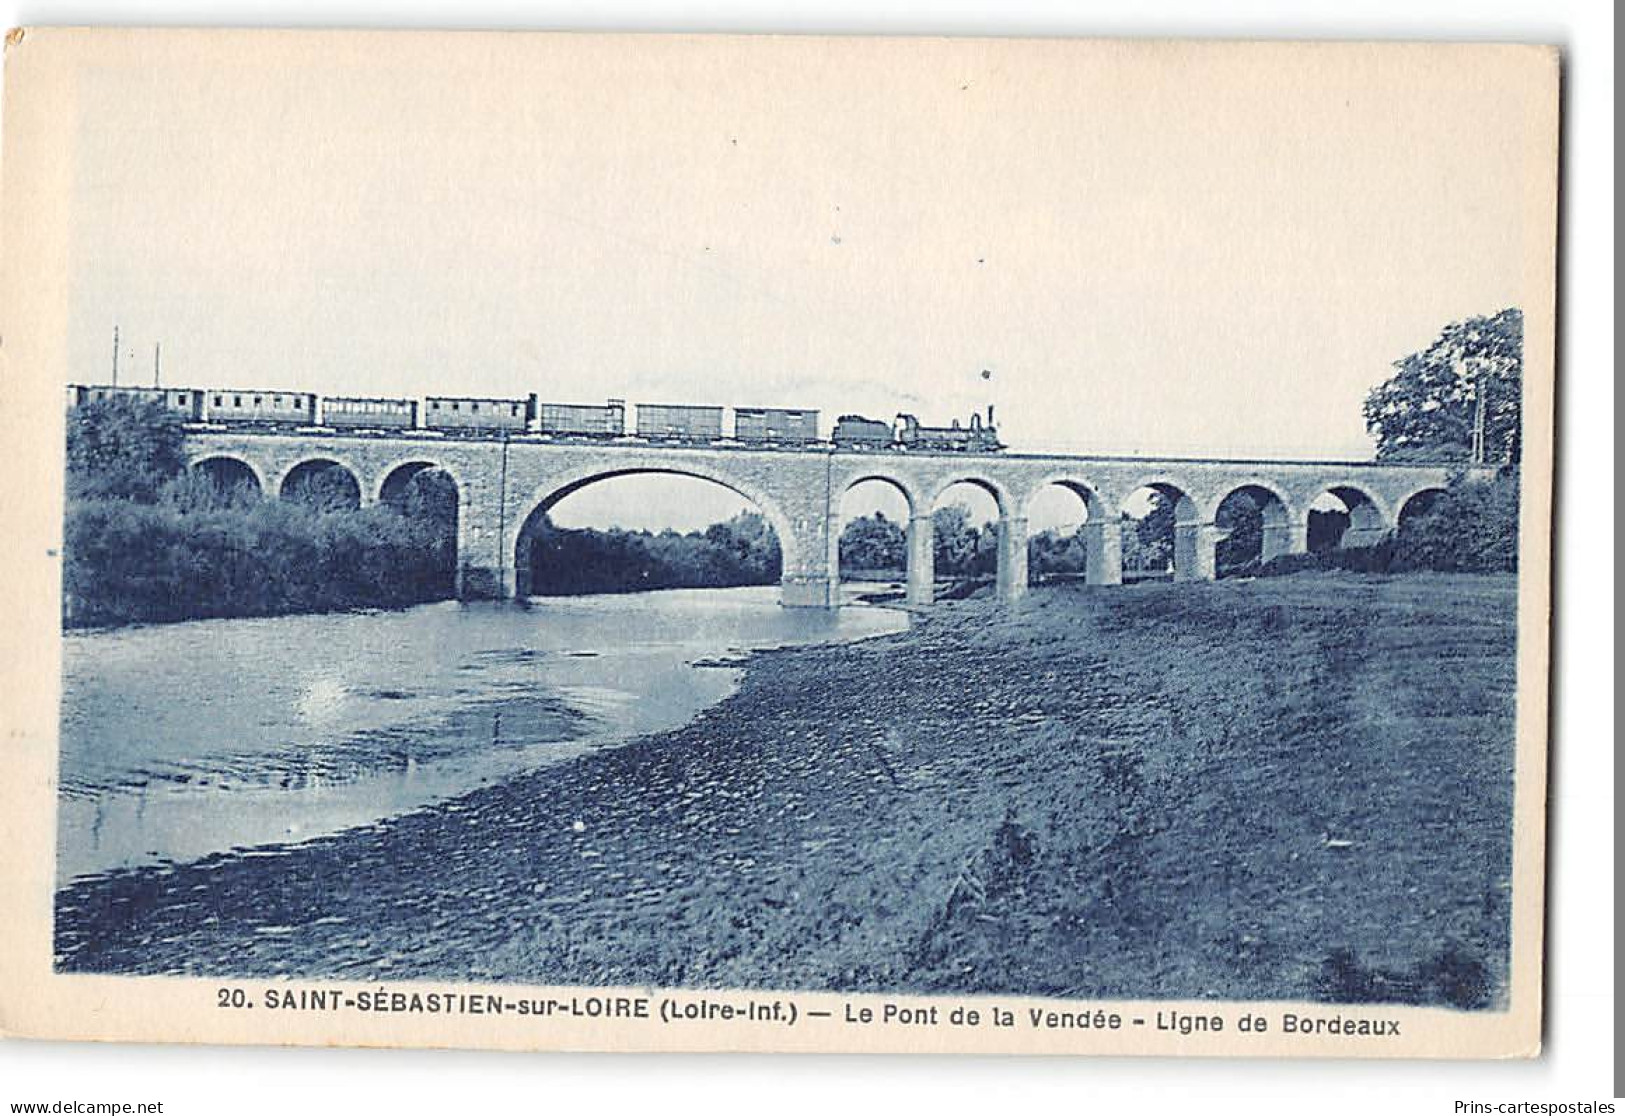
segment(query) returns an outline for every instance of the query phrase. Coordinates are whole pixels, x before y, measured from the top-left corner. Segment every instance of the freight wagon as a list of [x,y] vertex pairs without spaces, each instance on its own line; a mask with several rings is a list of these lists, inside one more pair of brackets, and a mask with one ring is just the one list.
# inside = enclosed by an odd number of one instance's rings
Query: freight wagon
[[722,407],[651,404],[637,404],[637,435],[651,440],[707,443],[719,440],[722,435]]
[[430,397],[425,398],[421,424],[424,429],[439,430],[489,432],[526,432],[534,415],[536,397],[532,395],[526,398]]
[[539,406],[538,433],[567,437],[607,438],[622,437],[625,433],[625,400],[611,399],[604,405],[580,405],[543,402]]
[[418,418],[418,404],[416,400],[404,399],[329,396],[321,399],[321,415],[323,425],[338,429],[391,430],[416,428]]
[[798,410],[775,408],[735,408],[735,439],[749,443],[801,445],[818,441],[818,412],[814,410]]

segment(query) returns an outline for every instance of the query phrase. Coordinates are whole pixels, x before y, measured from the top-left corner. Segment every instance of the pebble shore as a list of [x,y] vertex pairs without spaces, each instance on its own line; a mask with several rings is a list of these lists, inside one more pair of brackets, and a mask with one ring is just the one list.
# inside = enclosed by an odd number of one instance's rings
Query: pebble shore
[[1318,573],[1265,581],[1098,591],[1074,585],[1034,592],[1013,612],[981,599],[940,604],[905,633],[849,644],[755,653],[737,692],[680,729],[581,757],[415,813],[298,846],[259,848],[79,882],[57,894],[57,967],[64,971],[258,977],[469,980],[554,984],[1016,993],[1059,996],[1364,999],[1498,1007],[1506,966],[1515,645],[1512,578],[1380,578]]

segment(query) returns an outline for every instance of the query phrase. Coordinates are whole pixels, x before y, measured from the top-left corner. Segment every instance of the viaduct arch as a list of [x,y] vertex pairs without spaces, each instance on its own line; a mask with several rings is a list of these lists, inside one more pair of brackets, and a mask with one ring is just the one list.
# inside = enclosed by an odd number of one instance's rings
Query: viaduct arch
[[659,446],[623,443],[558,443],[535,439],[456,439],[418,435],[381,436],[208,431],[188,433],[186,451],[194,468],[230,460],[248,470],[265,496],[277,495],[288,478],[314,461],[336,462],[356,477],[362,505],[391,501],[412,477],[427,469],[443,470],[457,487],[458,594],[466,598],[512,597],[528,590],[528,539],[535,518],[571,493],[609,478],[654,473],[690,476],[728,488],[756,506],[774,527],[783,557],[781,600],[787,606],[832,607],[838,603],[841,500],[854,485],[877,480],[898,489],[908,506],[908,602],[930,604],[934,579],[932,510],[953,484],[972,483],[990,493],[999,509],[998,595],[1013,602],[1027,589],[1028,511],[1039,492],[1056,484],[1076,494],[1085,506],[1086,582],[1095,586],[1122,582],[1122,507],[1134,491],[1151,486],[1175,498],[1175,578],[1199,581],[1216,577],[1216,548],[1228,532],[1216,522],[1221,504],[1234,493],[1246,490],[1265,505],[1264,558],[1307,550],[1310,506],[1328,493],[1344,504],[1349,516],[1343,545],[1371,545],[1396,526],[1400,517],[1461,474],[1490,476],[1491,470],[1465,470],[1459,465],[1400,465],[1348,462],[1210,460],[1002,454],[970,458],[963,454]]
[[323,457],[316,457],[296,463],[283,473],[277,487],[277,495],[283,499],[302,499],[319,485],[327,486],[322,494],[324,499],[361,506],[364,498],[361,480],[353,468],[343,462]]
[[243,484],[250,485],[258,495],[263,495],[268,491],[266,479],[262,471],[251,461],[232,454],[214,453],[191,458],[189,468],[194,472],[210,477],[215,484],[222,487]]
[[519,502],[510,532],[504,535],[513,557],[513,596],[530,596],[531,547],[542,517],[568,496],[596,484],[628,476],[651,475],[683,476],[718,485],[731,491],[748,501],[768,520],[777,536],[784,568],[800,567],[801,561],[797,551],[796,524],[774,499],[738,477],[730,477],[726,471],[657,462],[655,466],[588,465],[566,476],[549,480],[546,485]]

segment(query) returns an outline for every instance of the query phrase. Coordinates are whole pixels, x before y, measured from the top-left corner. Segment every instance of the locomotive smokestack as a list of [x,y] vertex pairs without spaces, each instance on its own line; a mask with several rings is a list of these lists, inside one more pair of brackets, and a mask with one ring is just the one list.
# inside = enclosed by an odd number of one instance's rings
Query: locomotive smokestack
[[994,424],[994,405],[990,403],[987,408],[987,426],[991,428]]

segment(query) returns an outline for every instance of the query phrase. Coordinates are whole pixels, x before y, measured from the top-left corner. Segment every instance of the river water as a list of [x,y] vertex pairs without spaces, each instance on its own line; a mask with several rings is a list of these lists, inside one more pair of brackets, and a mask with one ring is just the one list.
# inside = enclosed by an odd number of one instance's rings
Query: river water
[[397,612],[219,620],[66,635],[60,775],[58,879],[269,844],[295,842],[390,817],[593,749],[678,726],[734,690],[740,671],[726,660],[751,649],[861,638],[903,629],[908,618],[895,610],[850,605],[837,611],[780,608],[775,587],[536,599],[528,605],[440,603]]

